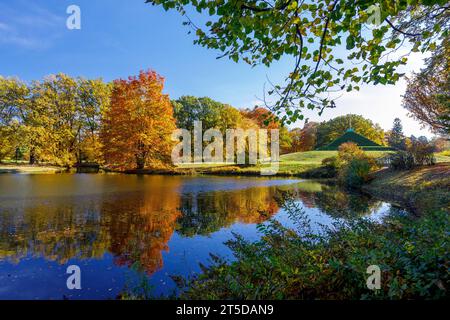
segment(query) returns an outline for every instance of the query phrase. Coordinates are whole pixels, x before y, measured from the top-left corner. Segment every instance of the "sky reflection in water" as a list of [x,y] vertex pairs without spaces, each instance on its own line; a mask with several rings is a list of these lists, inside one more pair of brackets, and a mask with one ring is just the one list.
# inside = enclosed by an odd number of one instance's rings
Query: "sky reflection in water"
[[[282,192],[293,192],[297,201],[318,229],[318,223],[329,224],[336,218],[341,219],[357,216],[371,216],[379,219],[391,206],[361,195],[353,195],[316,182],[287,179],[239,177],[189,177],[110,175],[0,175],[0,299],[114,299],[124,290],[138,284],[142,276],[135,270],[140,269],[148,276],[156,295],[170,293],[176,288],[169,275],[188,275],[199,271],[199,263],[208,264],[209,252],[232,258],[230,251],[224,244],[236,232],[248,239],[258,239],[256,225],[274,217],[289,227],[293,224],[283,207]],[[72,264],[80,265],[82,275],[82,290],[67,290],[66,285],[66,267]]]

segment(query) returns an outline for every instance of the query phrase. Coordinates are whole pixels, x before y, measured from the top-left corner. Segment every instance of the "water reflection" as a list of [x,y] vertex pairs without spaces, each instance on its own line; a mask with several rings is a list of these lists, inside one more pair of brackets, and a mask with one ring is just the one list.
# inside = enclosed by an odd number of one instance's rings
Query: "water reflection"
[[346,191],[341,189],[336,186],[324,186],[321,192],[312,193],[303,191],[298,193],[299,198],[307,208],[317,208],[322,212],[334,218],[339,218],[348,219],[361,217],[376,211],[380,208],[382,203],[366,194]]
[[[150,274],[162,267],[162,251],[168,251],[167,244],[176,229],[181,235],[190,236],[199,234],[206,235],[237,222],[250,223],[260,223],[278,211],[277,203],[273,200],[276,187],[253,187],[246,189],[219,192],[215,191],[199,191],[187,192],[191,179],[185,180],[177,178],[153,177],[146,179],[132,177],[128,180],[110,180],[111,185],[105,185],[103,181],[87,181],[85,188],[80,188],[79,181],[75,180],[71,187],[65,186],[62,192],[58,192],[57,186],[44,177],[43,186],[36,191],[37,196],[31,196],[29,187],[21,191],[15,189],[18,193],[17,197],[3,193],[0,218],[0,258],[8,258],[17,263],[22,258],[28,256],[41,257],[64,264],[71,258],[85,259],[102,257],[105,252],[113,253],[116,264],[128,266],[137,262]],[[66,176],[62,176],[63,183],[67,183]],[[119,182],[129,183],[127,188]],[[245,180],[238,183],[245,185]],[[194,191],[199,186],[195,183]]]
[[[114,267],[137,265],[149,276],[164,268],[171,270],[180,263],[180,255],[164,256],[171,247],[175,249],[194,238],[206,236],[209,243],[223,243],[221,230],[231,230],[240,225],[251,225],[263,222],[282,211],[283,199],[280,195],[286,191],[292,191],[304,208],[313,208],[333,217],[345,218],[369,214],[379,209],[380,203],[365,196],[348,194],[333,187],[311,182],[301,182],[284,179],[232,178],[208,178],[81,175],[28,176],[0,175],[0,263],[0,272],[6,263],[18,264],[24,259],[33,261],[41,258],[64,265],[70,260],[84,261],[89,259],[106,260],[107,254],[112,256]],[[188,248],[202,258],[214,249],[203,246]]]
[[182,214],[178,220],[178,230],[181,234],[186,236],[201,235],[207,235],[220,229],[231,225],[236,222],[251,223],[259,223],[263,222],[273,215],[278,212],[279,208],[275,199],[275,195],[277,191],[277,187],[272,187],[260,188],[251,188],[238,191],[215,192],[211,193],[191,193],[182,195],[180,209]]

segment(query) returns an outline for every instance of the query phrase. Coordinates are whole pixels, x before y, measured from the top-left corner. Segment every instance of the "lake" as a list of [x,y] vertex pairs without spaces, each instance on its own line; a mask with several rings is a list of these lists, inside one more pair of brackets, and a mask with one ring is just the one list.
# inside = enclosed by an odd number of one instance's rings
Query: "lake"
[[[288,193],[295,198],[295,203],[304,210],[317,229],[332,223],[333,219],[346,219],[363,216],[379,219],[396,207],[360,194],[352,194],[317,182],[286,178],[190,176],[150,176],[102,174],[64,174],[36,175],[4,174],[0,177],[0,299],[114,299],[146,281],[156,296],[174,293],[176,287],[170,275],[188,276],[200,271],[199,263],[208,265],[211,253],[232,259],[231,252],[224,243],[238,233],[249,239],[258,239],[257,225],[273,218],[287,225],[294,225],[292,218],[283,207],[284,195]],[[81,271],[81,290],[68,290],[66,268],[71,265],[78,265]]]

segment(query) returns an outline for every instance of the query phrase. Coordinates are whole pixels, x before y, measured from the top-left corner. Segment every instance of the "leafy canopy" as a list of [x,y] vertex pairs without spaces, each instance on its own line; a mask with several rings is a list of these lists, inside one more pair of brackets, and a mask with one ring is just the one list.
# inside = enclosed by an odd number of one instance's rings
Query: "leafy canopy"
[[164,83],[164,78],[152,70],[142,71],[136,76],[130,76],[127,80],[121,79],[114,81],[110,108],[104,113],[100,135],[103,145],[103,153],[107,166],[123,170],[134,169],[143,169],[150,166],[164,166],[170,163],[170,156],[173,145],[171,135],[176,126],[171,103],[168,95],[163,93]]
[[76,79],[62,73],[48,76],[40,81],[34,81],[28,84],[18,79],[0,77],[0,160],[20,151],[21,157],[27,152],[31,163],[38,161],[48,161],[56,164],[69,166],[82,160],[97,161],[99,157],[97,150],[99,140],[95,138],[98,133],[101,114],[109,105],[110,86],[100,79],[90,80],[78,77]]
[[348,129],[352,128],[357,133],[373,141],[378,144],[383,145],[384,143],[384,131],[378,124],[374,124],[371,120],[365,118],[360,115],[348,114],[346,115],[337,117],[321,123],[316,127],[316,147],[322,147],[330,143],[345,133]]
[[[267,105],[279,114],[283,114],[282,120],[288,123],[304,118],[302,108],[317,109],[321,114],[326,107],[334,107],[337,92],[359,90],[359,86],[365,83],[380,84],[394,84],[402,76],[397,70],[400,65],[406,64],[408,53],[401,55],[398,50],[403,46],[413,52],[434,50],[439,42],[448,35],[449,25],[449,8],[446,0],[357,0],[353,1],[337,0],[252,0],[248,1],[236,0],[231,1],[219,0],[145,0],[154,5],[162,5],[165,10],[175,9],[187,18],[186,24],[195,31],[196,37],[194,43],[223,52],[220,57],[227,57],[236,62],[242,60],[253,66],[260,64],[269,66],[275,61],[287,56],[294,59],[294,66],[283,85],[274,85],[268,92],[270,99],[264,99]],[[193,9],[209,17],[203,26],[198,26],[189,16]]]
[[409,112],[410,116],[421,122],[424,127],[427,126],[435,133],[447,137],[450,133],[450,67],[450,39],[446,38],[441,44],[434,55],[426,60],[426,68],[419,73],[414,74],[412,78],[407,79],[408,83],[406,91],[403,97],[403,105]]

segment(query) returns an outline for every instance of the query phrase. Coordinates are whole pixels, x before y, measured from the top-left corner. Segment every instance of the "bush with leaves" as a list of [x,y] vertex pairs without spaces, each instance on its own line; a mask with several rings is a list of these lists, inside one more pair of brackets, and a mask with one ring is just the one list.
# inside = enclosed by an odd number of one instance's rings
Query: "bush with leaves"
[[350,161],[351,160],[356,158],[361,159],[365,158],[366,156],[363,150],[356,144],[352,142],[348,142],[340,145],[338,151],[338,161],[341,163],[345,163]]
[[360,159],[356,158],[351,160],[344,166],[340,169],[338,178],[340,183],[348,187],[353,188],[360,188],[364,184],[370,180],[369,177],[372,167],[370,163],[367,159]]
[[389,158],[390,168],[397,170],[409,170],[414,168],[418,166],[429,165],[434,165],[436,162],[434,155],[435,147],[430,143],[424,142],[417,140],[413,141],[406,151],[398,151],[390,155]]
[[436,161],[435,160],[434,155],[435,147],[430,143],[418,140],[413,142],[409,148],[409,152],[413,155],[415,164],[420,166],[421,165],[434,165]]
[[341,145],[339,148],[337,160],[338,174],[338,181],[343,185],[350,188],[360,188],[365,183],[369,181],[369,173],[377,167],[376,160],[368,155],[360,148],[356,144],[351,142],[348,142]]
[[[380,223],[367,219],[357,219],[344,222],[336,222],[319,233],[311,231],[311,224],[303,210],[293,201],[286,201],[284,206],[296,224],[296,228],[290,229],[273,220],[258,227],[263,236],[258,241],[250,242],[239,236],[227,243],[233,252],[236,260],[230,261],[213,255],[213,264],[208,267],[202,266],[203,273],[190,279],[176,278],[178,284],[182,291],[181,299],[442,299],[446,298],[450,276],[448,272],[448,262],[450,258],[450,245],[448,235],[450,224],[450,216],[445,212],[431,212],[419,218],[414,218],[394,210]],[[373,291],[366,287],[366,271],[369,265],[378,265],[381,270],[381,289]]]
[[331,177],[332,177],[336,176],[339,165],[337,157],[328,157],[324,159],[323,159],[321,163],[322,163],[322,167],[324,171],[328,172]]
[[397,152],[390,155],[389,156],[389,167],[395,170],[408,170],[413,168],[414,166],[414,159],[413,155],[409,152],[405,151],[397,151]]

